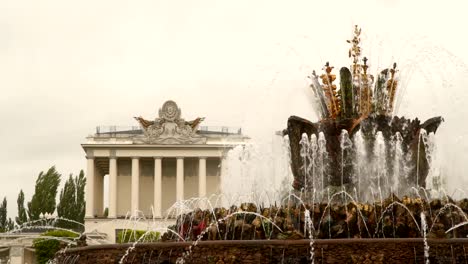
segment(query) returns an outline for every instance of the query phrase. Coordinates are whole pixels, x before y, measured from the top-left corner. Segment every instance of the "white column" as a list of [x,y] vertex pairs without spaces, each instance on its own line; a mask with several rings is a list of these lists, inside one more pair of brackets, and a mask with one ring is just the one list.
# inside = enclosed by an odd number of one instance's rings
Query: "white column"
[[158,218],[162,217],[162,161],[160,157],[155,157],[154,160],[155,164],[154,169],[154,205],[153,203],[154,216],[152,217],[156,217]]
[[176,201],[180,201],[184,199],[184,161],[183,157],[177,157],[176,185]]
[[137,215],[137,210],[139,210],[139,158],[137,157],[132,157],[132,168],[131,173],[132,171],[131,178],[131,215],[133,216]]
[[116,218],[117,216],[117,158],[115,157],[110,157],[109,162],[109,211],[108,217],[111,218]]
[[102,217],[103,215],[103,177],[100,172],[95,165],[94,178],[94,210],[94,214],[98,217]]
[[[21,245],[12,245],[9,250],[9,256],[10,260],[8,262],[4,262],[7,263],[15,264],[18,263],[24,263],[25,250],[23,246]],[[1,263],[3,263],[2,261]]]
[[205,197],[206,195],[206,157],[200,157],[199,160],[199,184],[198,189],[199,197]]
[[87,165],[86,186],[86,218],[93,218],[94,216],[95,211],[94,204],[94,191],[95,193],[94,186],[94,169],[95,171],[94,164],[94,158],[90,157],[87,157]]

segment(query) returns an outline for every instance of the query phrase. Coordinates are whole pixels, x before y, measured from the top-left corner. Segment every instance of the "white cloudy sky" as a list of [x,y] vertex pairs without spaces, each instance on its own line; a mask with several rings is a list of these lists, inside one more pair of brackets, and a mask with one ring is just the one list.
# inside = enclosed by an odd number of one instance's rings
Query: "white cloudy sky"
[[1,169],[0,196],[7,196],[10,215],[16,215],[16,198],[21,187],[26,192],[26,201],[31,198],[37,174],[55,164],[62,174],[76,173],[85,166],[85,157],[80,145],[96,125],[137,125],[131,116],[142,115],[151,119],[165,100],[172,99],[178,102],[186,119],[205,115],[207,125],[242,126],[248,135],[266,137],[285,126],[287,117],[292,114],[314,119],[306,77],[313,68],[319,70],[327,59],[338,68],[349,64],[346,39],[351,38],[353,24],[359,24],[363,29],[364,52],[369,58],[374,71],[398,61],[405,88],[399,114],[427,117],[440,113],[446,117],[445,129],[440,134],[447,135],[452,146],[450,167],[462,166],[468,133],[465,126],[450,121],[465,117],[467,112],[464,102],[468,94],[462,84],[467,81],[464,62],[468,61],[466,27],[468,23],[464,1],[328,1],[223,1],[219,0],[181,1],[141,1],[91,0],[75,1],[53,0],[2,0],[0,4],[0,135],[2,141],[0,152]]

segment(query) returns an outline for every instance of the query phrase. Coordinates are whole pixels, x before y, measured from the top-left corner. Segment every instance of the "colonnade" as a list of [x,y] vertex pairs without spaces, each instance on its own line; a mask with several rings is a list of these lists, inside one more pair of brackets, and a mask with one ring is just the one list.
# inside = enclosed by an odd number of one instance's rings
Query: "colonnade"
[[[96,187],[103,185],[97,179],[95,167],[96,167],[95,157],[87,157],[87,167],[86,202],[86,218],[92,218],[98,215],[95,200],[99,198],[96,196]],[[118,194],[117,181],[118,172],[117,157],[110,156],[109,159],[109,171],[108,212],[108,218],[117,218],[117,198]],[[131,157],[131,214],[136,215],[140,209],[140,165],[141,157]],[[163,194],[162,183],[162,157],[154,157],[154,179],[153,216],[157,218],[162,217],[162,198]],[[204,197],[207,195],[207,157],[198,157],[198,197]],[[184,157],[176,157],[176,201],[184,200]],[[222,167],[222,159],[221,164]]]

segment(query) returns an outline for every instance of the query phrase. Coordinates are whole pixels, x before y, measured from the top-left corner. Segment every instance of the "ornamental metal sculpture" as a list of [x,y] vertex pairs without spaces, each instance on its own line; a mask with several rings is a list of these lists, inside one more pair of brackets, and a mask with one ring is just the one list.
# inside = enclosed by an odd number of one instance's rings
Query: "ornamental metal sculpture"
[[[315,123],[296,116],[291,116],[288,120],[288,127],[283,133],[289,135],[291,154],[291,165],[294,176],[293,187],[298,190],[315,188],[322,189],[328,186],[356,186],[356,177],[362,176],[362,172],[356,171],[358,166],[355,158],[358,154],[354,142],[355,135],[359,132],[359,136],[364,140],[364,151],[369,155],[363,158],[369,165],[378,164],[382,170],[369,170],[367,175],[375,180],[368,180],[369,185],[380,188],[384,184],[399,184],[403,186],[425,186],[426,178],[428,174],[430,161],[426,156],[426,144],[421,144],[421,137],[430,133],[435,133],[443,119],[439,117],[432,118],[422,123],[417,119],[411,120],[403,117],[393,116],[397,91],[399,83],[397,75],[398,71],[396,63],[389,69],[382,70],[378,75],[374,84],[374,76],[369,73],[368,59],[361,56],[360,37],[361,29],[355,26],[353,39],[346,41],[352,45],[349,51],[349,57],[353,59],[350,69],[346,67],[340,69],[340,85],[339,90],[334,83],[336,76],[333,72],[334,67],[328,62],[323,66],[324,73],[318,76],[314,70],[310,77],[315,109],[321,120]],[[401,144],[401,154],[405,176],[401,179],[390,179],[397,171],[392,161],[396,154],[393,143],[398,140]],[[376,160],[375,150],[377,142],[383,142],[382,149],[386,156],[381,160]],[[321,169],[321,175],[322,179],[318,179],[317,169]],[[379,176],[380,171],[388,177],[384,179]],[[318,158],[327,165],[317,164]],[[379,181],[377,186],[375,179]]]

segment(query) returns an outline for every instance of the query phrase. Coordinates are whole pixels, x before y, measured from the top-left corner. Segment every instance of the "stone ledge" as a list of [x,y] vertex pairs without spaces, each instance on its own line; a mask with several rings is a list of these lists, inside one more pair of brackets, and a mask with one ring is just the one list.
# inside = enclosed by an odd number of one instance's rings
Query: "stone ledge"
[[[279,263],[283,261],[287,263],[310,263],[311,259],[311,240],[235,240],[213,241],[201,241],[195,246],[191,247],[194,242],[163,242],[138,244],[129,252],[127,259],[136,263],[142,261],[146,263],[148,256],[157,256],[157,259],[151,259],[157,263],[174,263],[182,256],[186,257],[186,263]],[[322,239],[314,240],[314,259],[320,263],[411,263],[424,261],[424,240],[420,238],[414,238],[402,239]],[[97,260],[101,263],[118,263],[132,244],[110,244],[106,245],[96,245],[79,248],[68,249],[65,253],[57,256],[58,263],[64,263],[71,258],[76,259],[76,263],[93,263]],[[431,263],[444,263],[448,260],[452,260],[456,263],[468,261],[464,248],[468,245],[468,239],[464,238],[456,239],[428,239],[430,259]]]

